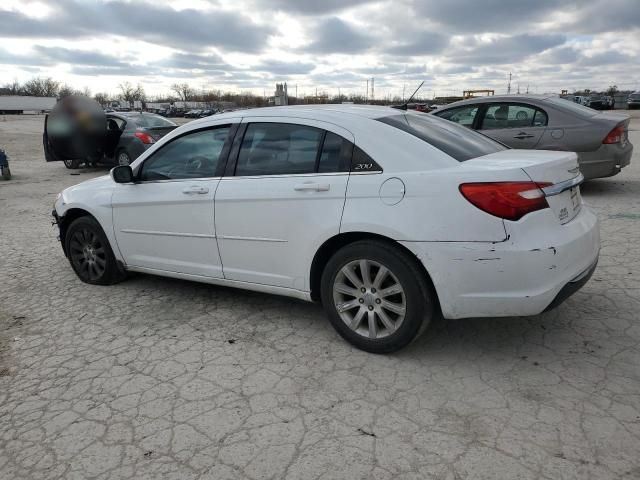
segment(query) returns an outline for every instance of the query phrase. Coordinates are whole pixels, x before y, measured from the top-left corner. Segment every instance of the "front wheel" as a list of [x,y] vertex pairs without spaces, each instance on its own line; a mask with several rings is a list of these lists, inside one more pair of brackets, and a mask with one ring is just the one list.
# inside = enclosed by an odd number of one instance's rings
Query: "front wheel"
[[434,299],[424,274],[409,255],[397,247],[387,243],[375,241],[360,241],[349,245],[336,252],[327,264],[323,273],[321,283],[321,296],[323,305],[333,325],[341,336],[358,348],[373,353],[390,353],[401,349],[413,341],[429,324],[434,314]]
[[66,168],[71,169],[78,169],[80,164],[80,161],[76,159],[72,160],[64,160],[64,162],[63,162]]
[[73,270],[82,281],[89,284],[106,285],[116,283],[124,278],[124,273],[120,270],[107,238],[97,221],[91,217],[80,217],[72,222],[68,228],[65,237],[65,249]]

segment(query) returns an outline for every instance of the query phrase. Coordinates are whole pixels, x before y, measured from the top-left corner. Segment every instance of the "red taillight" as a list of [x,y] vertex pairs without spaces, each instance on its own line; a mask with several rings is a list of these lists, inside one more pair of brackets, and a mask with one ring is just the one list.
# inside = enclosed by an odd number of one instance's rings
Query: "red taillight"
[[620,143],[624,136],[625,131],[623,126],[616,126],[604,139],[602,143],[605,144],[613,144]]
[[151,144],[155,142],[155,140],[148,133],[142,132],[135,132],[134,136],[141,140],[144,144]]
[[548,183],[524,182],[492,182],[490,183],[466,183],[460,185],[459,190],[468,201],[480,209],[490,214],[501,218],[516,221],[528,213],[550,207],[541,188],[552,184]]

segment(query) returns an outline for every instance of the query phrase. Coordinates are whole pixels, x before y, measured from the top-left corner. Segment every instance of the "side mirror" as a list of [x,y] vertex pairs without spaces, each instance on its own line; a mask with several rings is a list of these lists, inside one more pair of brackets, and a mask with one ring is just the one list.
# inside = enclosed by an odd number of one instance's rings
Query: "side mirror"
[[117,166],[113,168],[110,172],[111,177],[115,183],[134,183],[134,176],[133,171],[131,167],[127,165]]

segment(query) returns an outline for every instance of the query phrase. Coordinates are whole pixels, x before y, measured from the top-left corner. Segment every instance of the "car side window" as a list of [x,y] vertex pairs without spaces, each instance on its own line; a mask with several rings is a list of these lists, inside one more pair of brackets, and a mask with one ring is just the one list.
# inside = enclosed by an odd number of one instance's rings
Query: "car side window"
[[327,132],[324,139],[321,153],[319,158],[317,172],[322,173],[349,172],[349,161],[351,154],[350,142],[344,139],[340,136],[331,132]]
[[499,104],[489,105],[485,111],[481,127],[482,130],[514,128],[518,128],[546,126],[548,119],[546,114],[541,110],[529,105],[517,104],[505,104]]
[[229,133],[230,125],[213,129],[202,130],[186,134],[171,141],[149,157],[143,164],[139,177],[140,181],[172,180],[215,177],[221,154]]
[[235,176],[279,175],[312,173],[316,171],[316,162],[324,131],[314,127],[294,124],[278,123],[252,123],[247,126],[240,150],[237,162]]
[[478,105],[471,105],[451,109],[440,112],[434,113],[441,118],[452,121],[468,128],[472,128],[478,109]]

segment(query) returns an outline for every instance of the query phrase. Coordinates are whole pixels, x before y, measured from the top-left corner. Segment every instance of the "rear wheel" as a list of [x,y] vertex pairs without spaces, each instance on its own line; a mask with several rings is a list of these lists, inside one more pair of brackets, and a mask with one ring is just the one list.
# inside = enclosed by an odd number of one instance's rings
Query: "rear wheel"
[[329,261],[322,275],[321,286],[322,303],[333,325],[341,336],[360,349],[374,353],[388,353],[396,351],[411,343],[429,324],[434,314],[434,300],[423,273],[417,267],[414,260],[399,248],[387,243],[375,241],[359,241],[342,248]]
[[90,284],[105,285],[116,283],[124,278],[124,274],[119,267],[107,238],[97,221],[91,217],[85,216],[74,220],[68,228],[65,237],[65,248],[73,270],[82,281]]
[[122,166],[126,166],[130,165],[131,161],[131,160],[128,154],[125,150],[119,150],[116,157],[117,163],[118,165]]
[[72,160],[64,160],[64,162],[63,162],[66,168],[71,169],[78,169],[80,164],[80,161],[76,159]]

